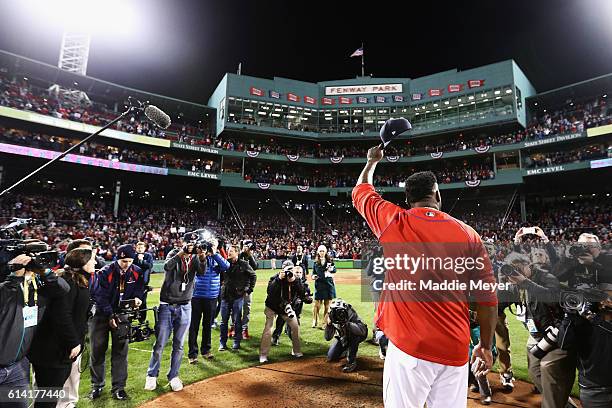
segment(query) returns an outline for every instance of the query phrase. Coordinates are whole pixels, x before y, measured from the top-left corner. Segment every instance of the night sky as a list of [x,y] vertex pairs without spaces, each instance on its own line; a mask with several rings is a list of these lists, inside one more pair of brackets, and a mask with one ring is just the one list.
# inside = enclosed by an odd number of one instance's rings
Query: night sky
[[[612,0],[592,0],[420,1],[373,2],[373,8],[356,1],[336,1],[254,0],[250,1],[124,0],[134,4],[137,15],[133,36],[107,36],[99,33],[92,37],[88,75],[135,88],[206,104],[212,91],[225,72],[235,72],[239,62],[243,63],[243,74],[269,78],[280,76],[312,82],[355,77],[360,71],[360,59],[348,56],[365,41],[366,73],[378,77],[418,77],[453,68],[466,69],[514,57],[539,92],[612,72]],[[57,63],[63,27],[50,21],[36,20],[16,4],[22,0],[0,0],[0,48],[52,64]],[[112,19],[108,24],[108,32],[114,32]]]

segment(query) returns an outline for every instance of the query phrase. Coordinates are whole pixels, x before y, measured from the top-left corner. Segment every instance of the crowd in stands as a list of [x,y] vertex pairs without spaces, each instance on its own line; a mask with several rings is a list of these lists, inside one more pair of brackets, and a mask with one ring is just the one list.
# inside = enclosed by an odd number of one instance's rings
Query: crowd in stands
[[[98,243],[102,256],[109,260],[113,258],[118,247],[127,242],[146,241],[149,245],[149,251],[158,259],[164,259],[167,254],[187,231],[205,227],[235,243],[242,239],[253,239],[257,244],[257,255],[263,259],[281,259],[294,250],[298,243],[314,254],[318,245],[324,243],[335,250],[337,258],[360,259],[363,247],[374,238],[362,219],[350,205],[324,209],[320,206],[316,211],[316,226],[312,230],[312,212],[305,207],[300,210],[271,204],[258,211],[251,204],[240,211],[242,229],[231,215],[226,214],[220,219],[216,219],[216,206],[202,205],[197,206],[152,204],[132,201],[122,205],[118,217],[114,218],[112,199],[100,200],[96,197],[33,194],[29,195],[11,195],[0,199],[0,225],[14,217],[33,218],[39,221],[24,230],[24,237],[40,239],[61,250],[69,239],[91,237]],[[612,198],[586,197],[579,200],[561,200],[529,206],[527,223],[521,223],[518,211],[511,212],[502,226],[504,211],[458,209],[452,215],[466,222],[482,235],[483,239],[489,238],[501,244],[510,243],[516,231],[522,226],[540,226],[552,241],[574,240],[583,232],[595,233],[605,243],[612,243]]]
[[[58,119],[64,119],[96,126],[105,126],[121,113],[114,110],[101,103],[90,101],[77,102],[45,89],[32,85],[27,78],[11,79],[0,72],[0,106],[4,106],[33,112],[54,117]],[[190,136],[201,139],[206,136],[209,132],[198,125],[184,123],[171,125],[169,129],[165,130],[158,128],[140,115],[131,115],[115,124],[113,128],[117,130],[135,134],[182,141]]]
[[[564,133],[581,132],[588,128],[606,125],[612,123],[612,110],[607,106],[607,97],[599,97],[584,103],[572,103],[557,111],[546,113],[534,118],[526,129],[497,135],[467,135],[459,134],[446,139],[446,142],[434,142],[420,139],[399,141],[389,148],[387,154],[405,157],[440,152],[460,151],[479,147],[517,143],[526,141],[543,139]],[[194,145],[206,145],[232,151],[253,151],[281,155],[296,155],[315,158],[342,157],[365,157],[368,147],[364,145],[344,145],[326,146],[319,144],[308,146],[280,142],[273,139],[265,143],[237,140],[230,138],[216,138],[202,127],[188,124],[174,125],[167,131],[159,129],[139,117],[133,116],[116,124],[116,129],[131,133],[182,141]],[[51,94],[48,90],[31,86],[26,79],[12,80],[0,73],[0,105],[31,111],[64,119],[100,126],[108,122],[118,114],[102,104],[90,102],[86,104],[77,104],[60,96]]]
[[594,160],[608,158],[612,158],[612,144],[608,143],[600,143],[598,144],[588,145],[578,148],[570,150],[547,152],[538,152],[525,157],[524,164],[526,168],[533,168],[546,167],[554,165],[576,162],[587,160]]
[[[300,185],[304,186],[337,188],[342,187],[351,187],[355,185],[358,174],[346,174],[336,171],[326,174],[322,174],[318,171],[308,176],[298,170],[294,170],[286,165],[273,169],[269,166],[259,166],[245,170],[244,180],[251,183],[267,183],[277,185]],[[445,184],[469,181],[495,179],[495,173],[491,164],[487,161],[477,164],[464,163],[453,165],[448,164],[442,169],[425,169],[431,170],[435,173],[439,183]],[[405,182],[406,175],[423,169],[394,169],[392,174],[381,172],[375,176],[375,183],[380,186],[387,187],[399,187],[401,182]]]
[[[136,150],[93,142],[87,142],[79,147],[74,153],[84,156],[122,162],[195,171],[203,171],[215,173],[220,172],[220,163],[213,160],[201,158],[196,159],[188,158],[180,158],[168,153],[163,153],[152,151]],[[0,143],[16,144],[22,146],[28,146],[41,149],[62,152],[79,142],[79,140],[9,128],[0,127]]]

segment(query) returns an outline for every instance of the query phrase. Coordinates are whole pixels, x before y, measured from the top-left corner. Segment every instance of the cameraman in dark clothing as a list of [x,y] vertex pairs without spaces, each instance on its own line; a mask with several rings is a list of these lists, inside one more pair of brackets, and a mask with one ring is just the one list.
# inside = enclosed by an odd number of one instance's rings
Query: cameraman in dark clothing
[[[241,316],[242,338],[248,341],[249,337],[248,327],[250,319],[252,296],[252,291],[248,293],[245,292],[244,297]],[[255,243],[251,240],[246,240],[242,241],[242,250],[239,255],[238,259],[247,261],[253,271],[258,270],[258,265],[253,253],[255,249]],[[234,326],[236,322],[232,319]],[[236,330],[233,327],[232,333]]]
[[[149,286],[150,276],[152,272],[154,260],[152,254],[146,252],[147,248],[147,244],[141,241],[136,244],[136,257],[134,260],[134,265],[138,266],[142,270],[144,282],[145,287]],[[146,319],[147,315],[146,311],[147,307],[147,296],[149,291],[145,291],[140,308],[142,310],[139,316],[139,320],[142,324]]]
[[[34,338],[28,357],[34,368],[37,387],[62,388],[71,371],[72,365],[82,351],[87,329],[87,320],[90,307],[89,280],[90,275],[95,271],[96,260],[91,249],[82,249],[78,248],[70,251],[66,254],[64,269],[57,272],[57,276],[62,276],[71,288],[67,295],[57,297],[50,302],[45,317],[41,322]],[[55,407],[57,401],[45,402],[36,401],[35,407]]]
[[579,236],[578,243],[569,248],[569,257],[562,260],[553,270],[553,274],[558,278],[560,282],[566,282],[570,288],[583,288],[588,287],[595,288],[601,283],[612,283],[612,254],[603,252],[598,237],[592,234],[584,233]]
[[128,397],[124,389],[127,381],[128,350],[129,342],[127,338],[121,339],[117,333],[118,323],[116,316],[121,310],[120,303],[124,301],[133,300],[136,307],[141,305],[144,292],[144,281],[142,271],[132,263],[137,254],[131,244],[118,247],[116,261],[106,266],[98,272],[96,278],[99,285],[92,293],[95,304],[95,313],[89,322],[89,333],[91,346],[90,367],[92,390],[90,394],[90,399],[96,399],[100,396],[105,385],[105,358],[108,345],[108,337],[110,332],[112,339],[111,371],[112,375],[112,398],[125,401]]
[[335,336],[335,340],[330,347],[327,357],[328,362],[339,360],[345,353],[347,356],[347,363],[343,366],[342,371],[346,373],[353,372],[357,367],[356,358],[359,344],[367,338],[368,330],[367,326],[359,317],[357,313],[351,305],[346,303],[341,299],[335,299],[331,304],[329,313],[325,328],[324,336],[326,341],[330,341]]
[[563,321],[559,335],[561,349],[577,349],[578,363],[580,395],[581,404],[585,408],[607,408],[612,407],[612,376],[610,372],[612,365],[612,284],[601,284],[599,287],[607,292],[609,298],[600,303],[599,310],[594,316],[586,318],[574,313],[568,313]]
[[241,319],[243,303],[246,296],[253,292],[256,282],[256,275],[250,264],[245,260],[239,258],[239,248],[236,246],[230,246],[228,253],[229,268],[223,274],[223,284],[221,290],[221,314],[222,320],[220,328],[220,344],[219,351],[227,350],[228,326],[230,312],[235,323],[235,328],[234,341],[232,349],[236,350],[240,348],[240,344],[242,337],[242,323]]
[[533,266],[527,256],[513,251],[506,257],[505,262],[500,271],[507,276],[508,281],[517,285],[522,306],[522,313],[517,313],[517,317],[527,329],[530,335],[527,342],[528,368],[530,376],[542,396],[542,408],[553,408],[564,407],[568,400],[575,378],[576,360],[574,352],[558,349],[556,342],[558,327],[563,316],[559,303],[560,285],[559,281],[551,274]]
[[293,271],[293,265],[289,263],[278,274],[270,278],[268,285],[264,311],[266,318],[260,348],[260,363],[266,363],[268,360],[268,353],[271,345],[272,329],[275,319],[277,315],[281,316],[291,330],[292,350],[292,355],[298,358],[302,357],[299,335],[299,327],[296,314],[292,306],[297,298],[302,299],[305,297],[303,284]]
[[[7,263],[12,267],[12,271],[0,285],[0,345],[0,388],[4,388],[2,395],[3,399],[8,396],[3,393],[8,389],[23,391],[28,390],[29,380],[29,361],[26,356],[29,352],[37,329],[45,316],[47,307],[52,300],[65,295],[69,290],[69,286],[62,278],[58,278],[50,269],[44,269],[33,266],[32,257],[21,253]],[[13,403],[1,403],[2,407],[27,407],[27,400],[17,400]]]
[[[311,304],[313,300],[312,294],[308,284],[301,265],[296,265],[292,267],[295,274],[302,282],[304,289],[304,298],[295,298],[294,302],[292,306],[295,312],[298,323],[299,326],[300,322],[300,318],[304,304]],[[280,314],[276,319],[274,331],[272,337],[272,344],[276,346],[280,345],[280,337],[285,326],[285,322]],[[288,265],[293,265],[292,261],[286,260],[283,264],[283,268]],[[291,339],[291,330],[286,326],[286,333]]]

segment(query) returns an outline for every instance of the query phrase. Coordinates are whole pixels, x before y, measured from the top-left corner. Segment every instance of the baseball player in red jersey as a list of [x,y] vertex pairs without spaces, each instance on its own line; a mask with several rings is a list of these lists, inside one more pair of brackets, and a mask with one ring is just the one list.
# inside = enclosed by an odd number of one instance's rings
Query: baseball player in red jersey
[[493,360],[491,349],[497,316],[497,299],[495,290],[484,290],[481,286],[471,291],[460,288],[436,293],[429,285],[429,290],[418,290],[417,281],[438,285],[452,279],[458,285],[479,282],[487,287],[495,285],[491,264],[478,234],[469,226],[441,211],[441,197],[434,174],[430,172],[415,173],[408,178],[406,184],[406,202],[411,208],[407,210],[385,200],[376,192],[372,183],[376,165],[383,157],[382,149],[378,145],[368,151],[367,162],[352,193],[353,203],[383,246],[386,259],[397,254],[392,250],[399,245],[420,245],[419,254],[425,245],[435,248],[436,255],[445,259],[458,260],[470,258],[481,260],[480,267],[462,268],[451,266],[450,271],[419,269],[409,274],[403,273],[396,268],[386,269],[385,284],[409,280],[417,287],[416,292],[406,294],[383,288],[376,314],[376,324],[390,340],[384,367],[383,394],[385,406],[394,408],[407,407],[422,408],[426,402],[428,408],[466,407],[467,403],[468,355],[470,336],[468,312],[468,294],[476,299],[476,309],[481,331],[481,343],[475,346],[471,364],[476,374],[486,374],[491,367]]

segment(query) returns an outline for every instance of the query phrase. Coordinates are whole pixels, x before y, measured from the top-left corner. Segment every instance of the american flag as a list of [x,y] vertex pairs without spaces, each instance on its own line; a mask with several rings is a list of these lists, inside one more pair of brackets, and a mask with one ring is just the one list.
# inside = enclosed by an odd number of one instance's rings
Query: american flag
[[360,47],[352,53],[350,57],[354,57],[363,56],[363,47]]

